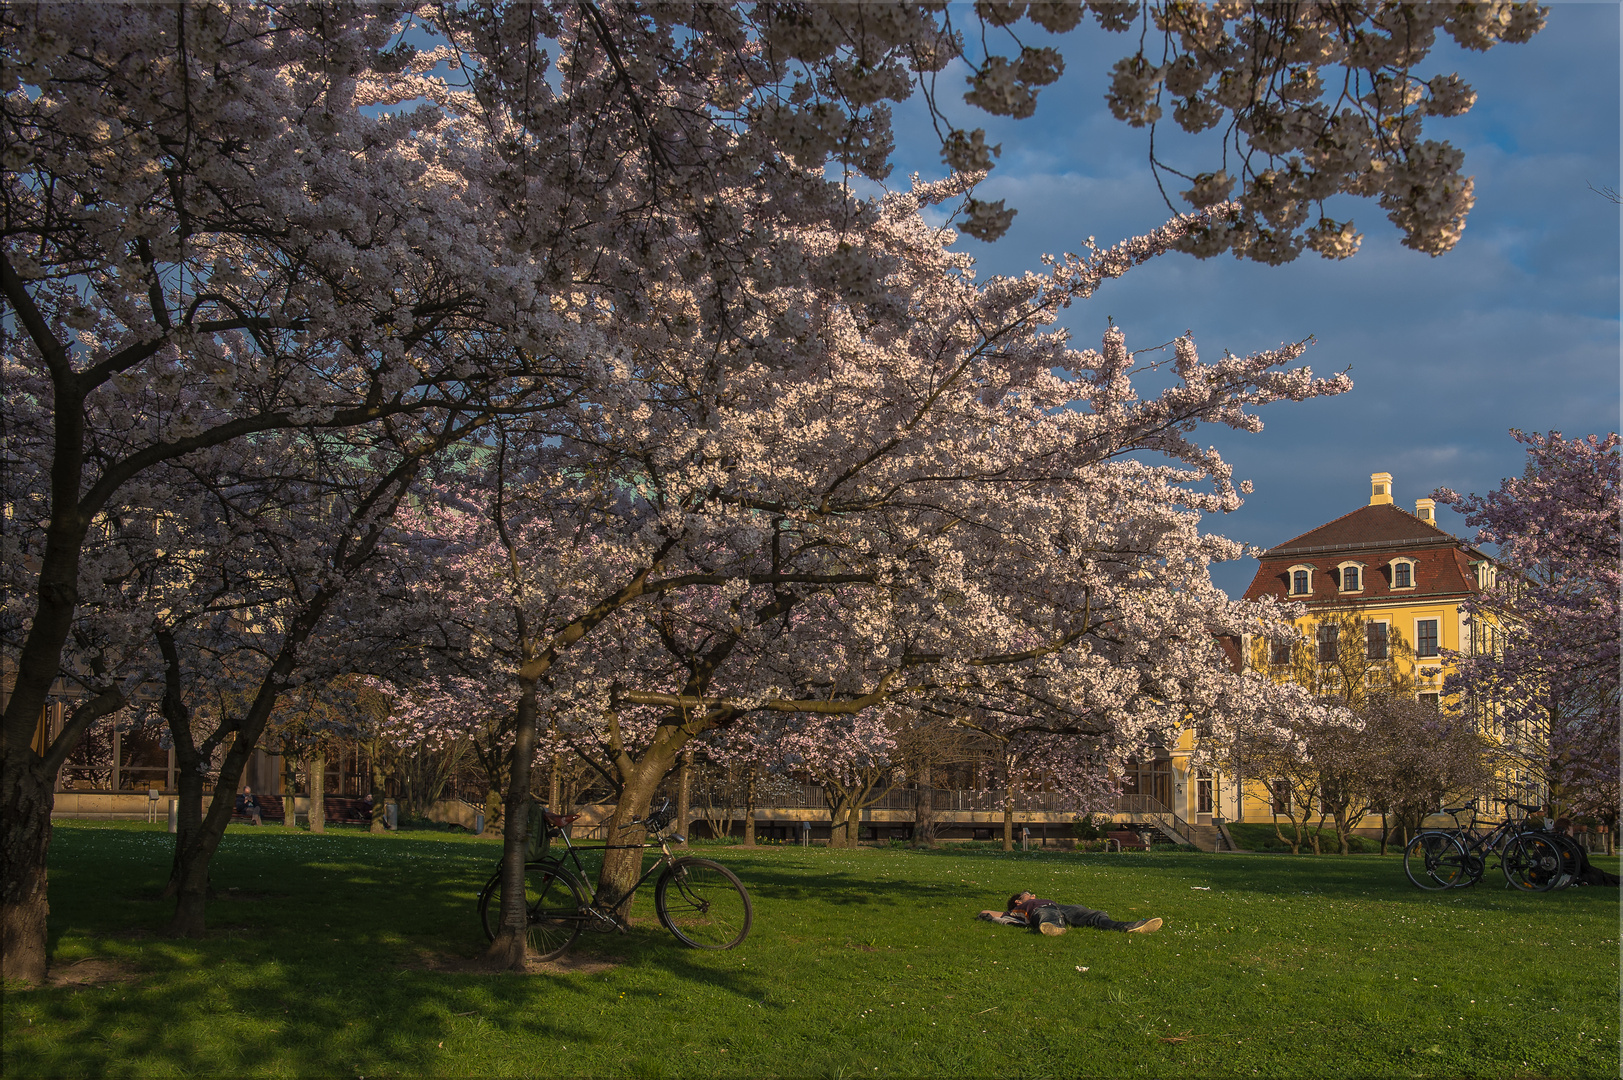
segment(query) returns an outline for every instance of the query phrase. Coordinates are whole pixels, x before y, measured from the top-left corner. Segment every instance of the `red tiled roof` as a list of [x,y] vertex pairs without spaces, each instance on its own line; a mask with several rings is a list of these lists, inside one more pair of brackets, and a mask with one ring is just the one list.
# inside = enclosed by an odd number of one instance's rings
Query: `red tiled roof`
[[1455,539],[1434,525],[1393,505],[1380,504],[1364,506],[1268,550],[1265,557],[1309,549],[1350,545],[1383,544],[1404,541],[1444,541]]
[[[1258,571],[1244,595],[1247,600],[1268,596],[1334,606],[1465,594],[1479,591],[1471,563],[1486,556],[1427,521],[1389,504],[1367,505],[1268,550],[1260,556]],[[1361,588],[1357,593],[1342,593],[1330,574],[1343,562],[1362,563]],[[1314,566],[1312,594],[1305,596],[1289,596],[1289,569],[1296,565]],[[1391,561],[1402,556],[1414,562],[1413,588],[1392,589]]]

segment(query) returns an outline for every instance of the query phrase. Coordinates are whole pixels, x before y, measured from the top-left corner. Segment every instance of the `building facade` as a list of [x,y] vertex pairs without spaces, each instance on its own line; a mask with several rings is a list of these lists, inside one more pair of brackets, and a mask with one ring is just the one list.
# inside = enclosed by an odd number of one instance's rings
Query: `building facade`
[[[1396,505],[1391,473],[1371,473],[1368,504],[1264,551],[1244,599],[1271,598],[1304,606],[1294,642],[1245,638],[1225,643],[1234,665],[1303,685],[1317,695],[1347,698],[1354,684],[1364,690],[1396,690],[1444,708],[1445,653],[1483,647],[1462,606],[1494,582],[1495,564],[1488,555],[1437,527],[1433,499],[1416,499],[1412,513]],[[1279,796],[1267,778],[1184,775],[1177,787],[1190,791],[1189,819],[1203,824],[1215,816],[1228,821],[1272,821]],[[1173,753],[1174,764],[1193,750],[1193,733],[1186,733]]]

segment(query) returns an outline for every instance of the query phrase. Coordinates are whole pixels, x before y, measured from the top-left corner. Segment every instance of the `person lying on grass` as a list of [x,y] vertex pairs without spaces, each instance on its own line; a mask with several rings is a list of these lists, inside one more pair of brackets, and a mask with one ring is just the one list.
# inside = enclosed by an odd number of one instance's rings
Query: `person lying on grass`
[[1129,923],[1112,920],[1106,912],[1091,909],[1080,905],[1060,904],[1053,900],[1041,899],[1026,890],[1010,897],[1005,911],[984,910],[976,917],[1001,924],[1023,926],[1035,929],[1048,936],[1056,936],[1064,933],[1071,926],[1135,933],[1151,933],[1163,926],[1163,920],[1157,917]]

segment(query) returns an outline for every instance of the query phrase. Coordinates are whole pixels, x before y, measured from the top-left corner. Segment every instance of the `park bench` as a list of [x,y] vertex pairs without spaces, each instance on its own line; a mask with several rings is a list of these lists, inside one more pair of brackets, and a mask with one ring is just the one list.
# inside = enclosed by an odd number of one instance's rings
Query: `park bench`
[[[369,824],[371,820],[370,808],[363,798],[328,795],[324,800],[324,811],[325,821],[330,824]],[[280,796],[255,794],[260,806],[261,818],[264,822],[283,821],[284,801]],[[239,795],[231,818],[233,822],[245,823],[251,821],[251,816],[243,811],[241,796]]]
[[1126,830],[1116,830],[1108,833],[1106,838],[1117,842],[1118,850],[1133,849],[1149,851],[1151,846],[1137,833]]

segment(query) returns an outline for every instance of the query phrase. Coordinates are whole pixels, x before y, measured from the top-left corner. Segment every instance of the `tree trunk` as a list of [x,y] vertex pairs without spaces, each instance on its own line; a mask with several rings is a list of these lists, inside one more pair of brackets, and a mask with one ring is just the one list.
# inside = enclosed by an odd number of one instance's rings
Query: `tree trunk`
[[369,827],[370,833],[381,833],[387,830],[386,804],[387,777],[375,743],[368,747],[368,758],[372,803]]
[[296,798],[298,761],[291,746],[284,746],[282,756],[282,790],[281,794],[283,813],[283,826],[287,829],[296,829]]
[[679,774],[678,803],[676,820],[680,846],[688,846],[687,836],[690,828],[691,810],[691,791],[693,751],[691,744],[684,748],[681,754],[681,764]]
[[484,830],[481,835],[491,837],[502,833],[505,824],[504,801],[499,792],[493,789],[487,792],[485,807],[485,823]]
[[849,846],[854,835],[849,828],[849,824],[852,811],[852,801],[845,789],[824,785],[824,796],[830,811],[830,832],[829,847],[834,848],[843,848]]
[[310,754],[306,759],[306,768],[309,791],[309,808],[307,813],[309,829],[312,833],[325,833],[325,756],[323,752],[318,751]]
[[755,812],[756,790],[756,773],[753,765],[749,770],[745,790],[744,827],[744,834],[743,845],[747,847],[756,847],[756,819]]
[[525,968],[527,949],[527,916],[524,879],[529,832],[530,779],[538,732],[537,705],[537,679],[521,676],[521,694],[518,704],[514,747],[507,795],[504,806],[504,846],[502,863],[501,916],[500,928],[486,955],[500,966],[521,971]]
[[915,798],[915,819],[913,833],[913,843],[917,846],[934,846],[936,829],[931,771],[927,764],[920,769]]
[[658,786],[674,765],[679,751],[690,736],[675,726],[662,726],[639,760],[624,756],[619,764],[622,787],[615,811],[609,822],[608,843],[598,881],[598,896],[601,903],[615,910],[621,919],[627,919],[634,887],[641,875],[646,831],[639,825],[632,825],[632,818],[645,818]]
[[49,911],[47,884],[47,858],[51,835],[50,813],[54,802],[53,775],[45,773],[42,760],[25,746],[7,753],[4,768],[3,932],[4,936],[3,977],[7,982],[17,980],[34,986],[44,981],[47,965],[47,919]]
[[1004,805],[1002,849],[1007,852],[1013,850],[1013,831],[1014,793],[1012,785],[1006,785]]
[[1387,852],[1389,839],[1389,833],[1388,814],[1384,809],[1381,814],[1381,819],[1382,823],[1381,828],[1380,854],[1384,856]]

